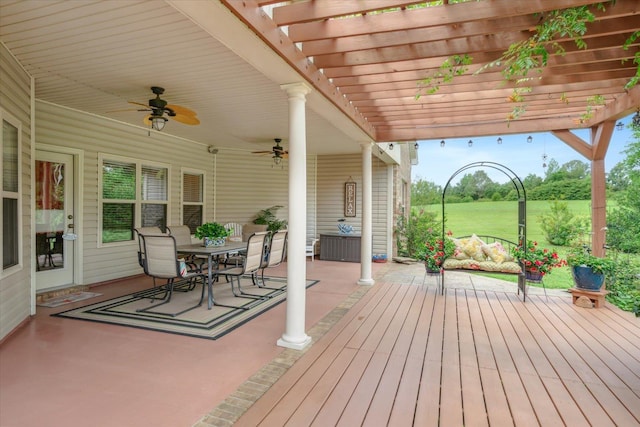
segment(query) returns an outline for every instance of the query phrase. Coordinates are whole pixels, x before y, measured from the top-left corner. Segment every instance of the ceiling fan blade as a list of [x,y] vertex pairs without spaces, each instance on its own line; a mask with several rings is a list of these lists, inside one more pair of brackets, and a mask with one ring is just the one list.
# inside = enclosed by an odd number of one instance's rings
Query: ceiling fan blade
[[197,114],[196,112],[192,110],[182,106],[176,105],[166,105],[166,108],[173,110],[177,115],[190,116],[196,116]]
[[151,115],[148,115],[143,118],[143,122],[147,127],[151,127],[152,124],[151,119]]
[[141,106],[146,108],[147,110],[151,111],[151,107],[150,109],[149,105],[136,102],[132,101],[128,101],[128,103],[135,105]]
[[251,153],[254,154],[260,154],[262,155],[271,154],[274,152],[270,151],[255,151]]
[[112,113],[125,112],[142,111],[149,111],[147,110],[142,110],[134,108],[130,108],[128,109],[123,109],[106,111],[105,113]]
[[189,125],[199,125],[200,121],[197,117],[193,116],[178,114],[174,115],[176,116],[170,116],[170,118],[178,122]]

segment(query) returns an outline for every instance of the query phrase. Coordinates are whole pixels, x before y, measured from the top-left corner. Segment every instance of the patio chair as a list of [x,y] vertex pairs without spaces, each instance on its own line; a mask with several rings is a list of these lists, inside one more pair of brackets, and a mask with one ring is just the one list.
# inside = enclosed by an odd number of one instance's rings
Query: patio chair
[[[269,233],[267,232],[258,232],[250,236],[248,241],[246,254],[242,259],[242,264],[237,266],[219,270],[218,275],[225,275],[230,282],[233,294],[237,297],[242,297],[258,299],[265,299],[266,297],[262,295],[252,294],[244,292],[241,287],[241,276],[248,275],[254,277],[263,264],[265,249],[265,243]],[[234,286],[234,277],[237,282],[237,291]]]
[[314,238],[314,239],[310,240],[312,241],[306,245],[306,255],[307,257],[311,257],[312,262],[314,261],[315,253],[315,246],[318,241],[319,240]]
[[267,251],[260,268],[261,271],[260,280],[258,280],[257,273],[253,276],[255,285],[261,288],[275,290],[280,290],[280,288],[272,288],[265,286],[264,273],[266,269],[275,267],[281,264],[286,257],[286,246],[288,234],[287,230],[280,230],[273,234],[267,247]]
[[242,230],[243,228],[241,224],[235,223],[226,223],[228,224],[224,224],[224,228],[232,232],[229,236],[228,240],[231,241],[242,241],[242,235],[243,237]]
[[[170,235],[174,236],[177,246],[189,245],[193,243],[191,237],[191,233],[190,228],[186,225],[176,225],[167,227]],[[199,256],[191,254],[190,255],[180,254],[185,260],[185,261],[192,271],[202,272],[207,264],[207,257]]]
[[164,234],[159,227],[156,226],[146,227],[133,228],[138,237],[138,261],[140,266],[144,268],[145,267],[144,263],[145,261],[143,244],[140,237],[143,235],[162,235]]
[[[145,273],[153,278],[154,284],[154,288],[156,279],[164,279],[167,281],[165,287],[166,290],[165,295],[161,302],[146,308],[138,309],[137,312],[146,312],[174,317],[201,306],[204,299],[204,294],[206,279],[204,275],[200,272],[186,272],[186,274],[181,274],[180,267],[176,247],[177,247],[175,237],[171,235],[165,235],[139,234],[143,244],[145,259]],[[198,280],[202,283],[202,289],[200,299],[197,304],[177,312],[171,313],[151,310],[163,305],[168,304],[171,300],[172,295],[176,284],[185,281],[189,283],[192,290],[195,287]]]

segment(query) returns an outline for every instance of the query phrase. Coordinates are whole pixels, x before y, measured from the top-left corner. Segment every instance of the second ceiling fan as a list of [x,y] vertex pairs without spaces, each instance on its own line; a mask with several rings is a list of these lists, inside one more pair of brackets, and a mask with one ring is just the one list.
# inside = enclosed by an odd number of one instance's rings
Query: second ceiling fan
[[285,148],[280,145],[283,139],[279,138],[275,138],[274,141],[276,145],[273,146],[271,150],[255,151],[251,153],[255,154],[259,154],[264,155],[271,154],[275,164],[279,164],[282,159],[288,158],[288,151],[284,149]]

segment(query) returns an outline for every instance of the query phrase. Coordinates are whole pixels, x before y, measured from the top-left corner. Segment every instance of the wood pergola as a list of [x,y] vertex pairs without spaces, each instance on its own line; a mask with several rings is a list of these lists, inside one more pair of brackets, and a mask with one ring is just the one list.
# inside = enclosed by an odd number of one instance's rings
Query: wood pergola
[[[639,70],[633,60],[639,49],[639,39],[623,50],[624,41],[640,29],[637,0],[623,0],[604,3],[605,11],[596,7],[596,2],[585,0],[503,0],[427,2],[429,7],[411,7],[425,2],[401,0],[310,0],[287,2],[268,0],[221,0],[225,5],[313,86],[377,142],[449,138],[549,131],[591,162],[593,251],[603,256],[605,231],[605,175],[604,160],[616,121],[640,107],[640,85],[625,90],[625,86]],[[499,66],[490,67],[513,43],[529,39],[540,21],[551,11],[589,5],[596,19],[587,24],[586,48],[580,48],[569,38],[555,40],[565,51],[564,55],[552,54],[546,67],[526,82],[527,91],[522,102],[511,102],[517,81],[506,81]],[[467,55],[473,60],[466,71],[431,94],[418,82],[437,73],[444,61],[457,56]],[[591,141],[584,141],[570,131],[579,128],[590,128]],[[516,107],[522,107],[524,114],[508,119]],[[594,96],[602,101],[593,105]]]

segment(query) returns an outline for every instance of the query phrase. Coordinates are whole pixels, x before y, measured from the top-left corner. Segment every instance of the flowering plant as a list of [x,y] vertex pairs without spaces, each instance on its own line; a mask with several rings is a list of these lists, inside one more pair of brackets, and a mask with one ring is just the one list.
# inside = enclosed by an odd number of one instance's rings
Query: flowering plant
[[[433,271],[438,271],[440,270],[445,259],[446,259],[452,255],[455,249],[455,243],[448,237],[443,240],[441,235],[440,235],[430,228],[424,244],[418,251],[418,259],[424,260],[427,269]],[[451,231],[446,234],[451,235]]]
[[526,247],[521,244],[511,249],[511,253],[514,258],[523,261],[526,270],[544,275],[551,272],[552,268],[561,267],[566,265],[566,261],[560,258],[557,253],[546,248],[539,247],[537,242],[535,241],[528,240]]

